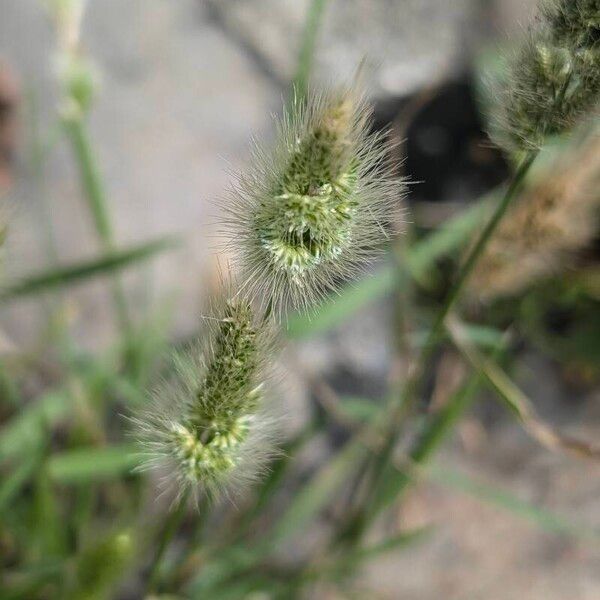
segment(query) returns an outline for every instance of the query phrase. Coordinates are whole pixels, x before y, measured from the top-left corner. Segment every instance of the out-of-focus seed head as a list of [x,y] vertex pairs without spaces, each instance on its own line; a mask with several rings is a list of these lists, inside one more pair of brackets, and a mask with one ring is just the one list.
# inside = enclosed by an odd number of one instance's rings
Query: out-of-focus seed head
[[201,342],[187,356],[178,358],[175,377],[165,383],[156,391],[151,407],[134,420],[144,454],[141,470],[158,466],[167,469],[164,483],[174,485],[179,496],[189,487],[196,492],[203,489],[212,497],[254,478],[261,472],[271,452],[274,422],[267,414],[264,403],[269,374],[269,363],[273,346],[271,333],[264,324],[256,322],[250,304],[243,300],[233,299],[219,304],[213,315],[207,319],[208,329]]
[[598,49],[600,42],[600,3],[596,0],[555,0],[542,6],[544,15],[548,21],[556,41],[569,45],[578,50]]
[[600,221],[600,138],[593,134],[584,144],[577,148],[572,147],[538,172],[515,206],[510,210],[494,235],[474,272],[469,284],[470,296],[479,300],[488,301],[501,297],[518,294],[544,278],[561,272],[572,263],[579,252],[591,246],[597,234]]
[[377,254],[387,236],[394,206],[399,206],[403,190],[402,182],[392,177],[387,162],[388,145],[381,134],[368,132],[369,110],[365,101],[353,87],[308,97],[306,103],[297,101],[284,116],[278,128],[278,142],[273,152],[256,148],[254,171],[240,177],[225,209],[224,226],[228,234],[231,249],[237,257],[243,276],[242,290],[250,297],[270,302],[277,315],[289,306],[306,310],[333,289],[344,279],[351,278]]
[[80,43],[82,22],[87,4],[86,0],[46,0],[47,8],[54,25],[58,49],[55,58],[57,76],[61,89],[61,98],[59,110],[63,118],[73,120],[82,118],[89,109],[96,94],[99,79],[97,68],[86,56]]
[[123,530],[108,535],[83,548],[78,554],[74,567],[74,579],[71,593],[65,596],[74,600],[90,599],[90,600],[110,597],[114,587],[130,566],[135,554],[135,540],[131,531]]
[[97,91],[98,83],[98,77],[95,67],[80,53],[74,54],[65,54],[59,57],[58,73],[62,89],[62,97],[61,113],[64,118],[77,119],[87,113],[91,106]]
[[585,116],[595,111],[600,99],[600,10],[598,0],[554,0],[542,4],[541,16],[529,33],[525,42],[509,63],[504,90],[496,113],[493,134],[498,143],[510,150],[533,149],[541,147],[548,136],[562,134],[570,129]]
[[59,46],[62,51],[69,52],[75,51],[79,45],[81,26],[87,2],[86,0],[45,0],[48,11],[55,24]]

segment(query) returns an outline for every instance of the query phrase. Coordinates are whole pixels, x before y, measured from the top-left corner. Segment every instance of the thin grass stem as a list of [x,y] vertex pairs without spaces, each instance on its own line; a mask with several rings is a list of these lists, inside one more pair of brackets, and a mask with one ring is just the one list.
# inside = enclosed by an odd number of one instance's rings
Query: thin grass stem
[[293,89],[298,100],[303,100],[306,96],[311,72],[313,64],[317,38],[327,0],[312,0],[308,10],[302,37]]
[[178,500],[176,505],[169,513],[160,532],[158,540],[158,547],[151,563],[147,580],[147,588],[150,593],[156,592],[160,582],[160,571],[164,555],[167,548],[177,532],[186,514],[187,504],[190,492],[187,489]]
[[[76,160],[83,190],[96,232],[104,250],[109,253],[115,250],[113,231],[107,205],[105,191],[86,128],[81,118],[65,118],[63,123]],[[132,330],[125,295],[119,280],[115,275],[112,281],[112,291],[115,310],[121,328],[126,332]]]
[[[405,384],[390,409],[389,425],[384,435],[384,443],[380,452],[372,458],[373,464],[367,475],[370,479],[364,499],[354,511],[347,524],[341,531],[340,539],[355,544],[362,536],[367,526],[385,504],[381,499],[381,490],[385,482],[385,475],[400,433],[400,425],[405,415],[411,410],[415,397],[420,389],[425,369],[443,337],[446,318],[458,300],[464,287],[498,225],[518,193],[530,168],[539,153],[533,150],[528,152],[522,160],[499,204],[469,253],[458,274],[457,278],[437,316],[419,355]],[[445,427],[444,422],[438,426]],[[452,416],[449,412],[448,419]]]

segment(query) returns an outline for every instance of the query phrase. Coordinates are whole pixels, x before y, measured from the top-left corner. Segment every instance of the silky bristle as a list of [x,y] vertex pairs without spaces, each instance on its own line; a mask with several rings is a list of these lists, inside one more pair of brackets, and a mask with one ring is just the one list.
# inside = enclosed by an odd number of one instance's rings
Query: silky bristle
[[391,175],[388,163],[389,145],[379,133],[369,134],[368,127],[370,111],[363,97],[353,87],[310,96],[304,103],[297,102],[284,116],[278,126],[278,142],[271,153],[259,148],[255,153],[253,171],[240,177],[224,208],[223,226],[242,275],[241,291],[248,297],[270,304],[273,314],[280,316],[289,308],[306,310],[335,290],[341,281],[353,278],[378,254],[389,234],[392,215],[400,205],[404,189],[403,182]]

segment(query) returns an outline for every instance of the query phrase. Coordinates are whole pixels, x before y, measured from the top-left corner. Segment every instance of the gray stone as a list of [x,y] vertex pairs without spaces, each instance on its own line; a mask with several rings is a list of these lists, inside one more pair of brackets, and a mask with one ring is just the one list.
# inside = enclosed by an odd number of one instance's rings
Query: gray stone
[[[456,0],[452,2],[440,2],[436,0],[330,0],[326,5],[316,53],[315,79],[327,80],[351,77],[362,60],[366,60],[369,89],[374,95],[407,94],[444,77],[461,67],[477,31],[477,0]],[[303,0],[209,0],[221,23],[251,45],[271,66],[278,79],[289,80],[293,75],[305,16],[310,2]]]

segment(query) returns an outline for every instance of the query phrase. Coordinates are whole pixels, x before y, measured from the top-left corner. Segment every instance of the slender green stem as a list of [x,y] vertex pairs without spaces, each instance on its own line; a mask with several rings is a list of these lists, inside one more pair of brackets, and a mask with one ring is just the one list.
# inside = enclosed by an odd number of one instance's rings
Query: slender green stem
[[155,592],[160,580],[160,569],[165,552],[169,544],[177,532],[186,513],[187,505],[187,501],[189,497],[189,490],[178,500],[177,504],[168,515],[163,527],[160,531],[158,542],[158,547],[151,563],[147,581],[148,583],[147,587],[149,592]]
[[[101,177],[92,149],[90,141],[83,120],[78,117],[73,118],[65,118],[63,122],[77,162],[82,186],[94,224],[95,229],[104,250],[108,253],[114,251],[114,238],[106,200],[106,196]],[[115,308],[120,325],[125,332],[131,331],[130,322],[125,295],[118,279],[114,277],[112,289]]]
[[493,234],[512,202],[516,197],[527,174],[537,155],[537,151],[530,151],[523,159],[513,177],[511,182],[496,209],[469,253],[459,272],[458,276],[438,314],[404,387],[391,408],[391,412],[381,451],[373,457],[373,466],[367,475],[370,479],[369,485],[364,487],[367,491],[363,500],[351,516],[349,521],[342,531],[340,539],[353,543],[359,540],[368,524],[385,504],[380,499],[390,461],[400,433],[400,425],[404,416],[412,407],[415,398],[420,388],[425,369],[443,337],[445,319],[455,305],[469,278]]
[[[412,465],[420,465],[425,464],[451,432],[454,426],[472,405],[477,393],[485,381],[484,374],[474,369],[467,380],[450,398],[447,403],[440,411],[429,418],[423,431],[408,454]],[[396,499],[405,491],[411,480],[410,474],[401,472],[399,480],[389,480],[392,486],[389,495],[393,494]],[[492,352],[491,359],[495,361],[501,356],[504,345]]]
[[294,91],[298,100],[303,100],[307,93],[310,74],[313,64],[317,37],[322,18],[327,0],[312,0],[308,11],[302,38],[298,61],[297,70],[294,79]]
[[82,184],[98,236],[107,249],[112,249],[113,243],[113,233],[108,213],[102,180],[94,157],[89,138],[82,119],[76,117],[64,119],[65,127],[70,139],[78,165]]
[[0,411],[3,411],[9,408],[16,409],[20,407],[20,400],[19,391],[17,386],[10,375],[3,360],[0,360]]
[[435,320],[420,354],[415,375],[410,380],[415,382],[408,389],[412,394],[426,363],[435,351],[444,331],[444,325],[446,318],[455,305],[481,256],[498,225],[512,202],[517,196],[526,175],[537,156],[537,151],[531,151],[524,157],[502,199],[461,267],[456,280]]
[[60,128],[57,124],[51,131],[46,140],[42,140],[39,124],[39,112],[35,96],[30,92],[27,96],[27,120],[30,126],[29,135],[29,142],[30,166],[36,195],[38,199],[38,208],[40,212],[39,222],[42,228],[42,232],[45,243],[45,248],[50,262],[53,266],[57,264],[59,255],[57,250],[56,237],[46,196],[43,189],[43,180],[45,159],[49,149],[53,146],[60,133]]

